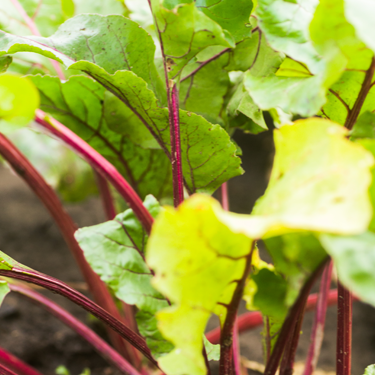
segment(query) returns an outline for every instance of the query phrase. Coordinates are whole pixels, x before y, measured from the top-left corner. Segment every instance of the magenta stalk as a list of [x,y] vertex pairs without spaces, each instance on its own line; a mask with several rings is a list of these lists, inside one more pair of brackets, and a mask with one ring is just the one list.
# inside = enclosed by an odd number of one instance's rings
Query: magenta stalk
[[[34,21],[28,15],[21,4],[20,4],[18,0],[11,0],[12,3],[19,13],[32,33],[33,35],[37,36],[41,36],[41,35]],[[60,80],[65,80],[65,76],[58,62],[52,59],[50,59],[51,63],[53,66]]]
[[[95,333],[72,315],[55,303],[42,295],[27,287],[17,284],[8,284],[11,290],[20,294],[35,302],[51,313],[65,324],[71,328],[76,332],[95,348],[96,351],[106,360],[123,373],[131,375],[140,375],[140,373],[131,365],[116,351]],[[37,375],[31,372],[27,375]]]
[[156,18],[153,13],[151,0],[148,0],[150,9],[154,17],[154,21],[158,34],[163,62],[165,82],[166,84],[168,104],[171,148],[171,157],[170,157],[172,169],[174,200],[174,206],[176,207],[183,202],[184,198],[182,165],[181,150],[180,133],[179,110],[178,90],[175,83],[168,78],[167,60],[164,49],[164,45],[161,32]]
[[301,331],[302,324],[304,316],[305,308],[307,300],[306,300],[305,304],[301,305],[296,317],[292,333],[291,333],[287,342],[284,349],[284,352],[280,367],[279,374],[282,375],[292,375],[294,366],[296,352]]
[[36,113],[35,121],[44,129],[48,132],[64,142],[89,163],[92,167],[112,184],[118,191],[128,204],[141,223],[148,234],[150,233],[153,222],[154,221],[151,215],[145,207],[142,201],[130,185],[111,163],[107,161],[107,160],[73,132],[55,119],[47,115],[42,111],[38,109]]
[[238,323],[238,319],[236,319],[233,331],[233,356],[234,374],[237,375],[242,375],[241,366],[240,344],[239,340]]
[[110,189],[109,185],[106,179],[100,174],[94,170],[96,179],[100,194],[104,210],[107,220],[112,220],[114,219],[116,215],[116,211],[113,198]]
[[41,373],[30,366],[15,356],[4,349],[0,347],[0,365],[1,365],[12,371],[14,371],[19,374],[26,375],[42,375]]
[[13,267],[12,270],[8,270],[0,269],[0,276],[7,277],[38,285],[55,293],[62,295],[83,308],[105,323],[142,353],[157,367],[157,364],[146,344],[145,340],[101,307],[71,287],[59,280],[28,268]]
[[329,293],[331,281],[332,269],[332,260],[326,266],[323,272],[321,280],[317,303],[316,308],[315,317],[312,329],[308,354],[305,367],[304,374],[302,375],[312,375],[312,374],[316,367],[318,360],[324,335],[324,329],[327,309],[329,301]]
[[339,281],[338,286],[338,299],[337,322],[337,337],[336,360],[336,375],[351,375],[351,362],[352,328],[352,295]]
[[228,182],[224,182],[221,186],[221,199],[222,207],[225,211],[229,211],[230,208],[229,203]]
[[322,271],[328,259],[325,259],[322,263],[314,272],[307,281],[301,291],[297,299],[294,304],[290,310],[288,315],[283,324],[274,348],[268,361],[266,367],[264,374],[267,375],[275,375],[286,346],[291,339],[291,335],[293,334],[295,330],[296,322],[302,310],[303,311],[307,302],[310,290],[315,281]]
[[[263,318],[260,312],[256,311],[252,312],[248,312],[240,315],[237,320],[238,324],[238,329],[239,333],[245,332],[259,326],[263,324]],[[221,332],[220,331],[220,326],[206,333],[206,338],[213,344],[218,344],[220,341]],[[316,307],[318,296],[315,292],[314,294],[309,295],[306,306],[306,311],[312,311]],[[333,289],[329,291],[328,298],[328,306],[337,305],[337,289]],[[355,299],[354,295],[352,299]]]
[[246,262],[244,272],[241,279],[237,281],[237,285],[231,301],[227,307],[227,315],[223,325],[220,340],[220,369],[219,371],[220,375],[231,375],[233,367],[233,331],[237,315],[238,308],[241,301],[246,280],[251,270],[251,263],[256,241],[252,241],[250,252],[246,258]]
[[27,375],[21,372],[17,373],[16,373],[12,371],[8,368],[4,366],[1,363],[0,366],[0,375]]
[[172,172],[173,178],[174,200],[174,204],[176,208],[183,202],[184,198],[184,188],[182,168],[181,144],[180,135],[179,105],[178,91],[175,83],[172,88],[171,99],[171,107],[172,113],[169,115],[173,118],[171,122],[170,120],[171,154]]
[[[84,256],[83,252],[74,236],[77,227],[62,205],[54,190],[50,187],[39,173],[25,157],[4,135],[0,133],[0,153],[13,169],[28,185],[44,205],[58,226],[82,273],[96,302],[117,318],[121,320],[120,315],[113,299],[105,285],[96,273],[94,273]],[[119,351],[129,358],[129,354],[121,337],[120,337],[110,329],[109,334],[113,343]]]

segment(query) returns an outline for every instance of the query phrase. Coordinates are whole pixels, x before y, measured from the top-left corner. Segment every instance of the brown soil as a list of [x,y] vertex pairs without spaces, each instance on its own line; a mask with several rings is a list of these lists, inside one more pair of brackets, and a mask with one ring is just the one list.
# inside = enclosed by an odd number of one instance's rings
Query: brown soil
[[[79,283],[83,280],[58,230],[45,209],[22,181],[7,169],[0,167],[0,249],[20,262],[38,270],[71,283]],[[46,375],[53,375],[56,367],[62,364],[69,368],[72,375],[79,375],[85,367],[90,368],[93,375],[106,374],[116,374],[105,361],[93,351],[91,347],[71,330],[37,306],[15,294],[9,294],[0,310],[0,345],[32,365]],[[256,200],[265,189],[272,160],[273,145],[270,134],[265,133],[258,136],[243,136],[237,140],[243,150],[244,167],[247,173],[230,181],[229,185],[232,211],[248,213]],[[361,375],[366,366],[375,362],[375,315],[372,307],[355,302],[353,322],[353,374]],[[102,222],[104,218],[100,201],[94,197],[78,205],[68,205],[67,209],[79,226],[91,225]],[[326,332],[319,364],[323,370],[331,371],[335,368],[336,308],[332,306],[328,311]],[[252,361],[262,362],[261,328],[241,335],[241,351],[243,356]],[[61,297],[46,292],[46,294],[103,335],[105,331],[98,322],[91,319],[86,312]],[[313,314],[307,312],[297,355],[297,361],[303,361],[309,342],[309,331],[312,324]]]

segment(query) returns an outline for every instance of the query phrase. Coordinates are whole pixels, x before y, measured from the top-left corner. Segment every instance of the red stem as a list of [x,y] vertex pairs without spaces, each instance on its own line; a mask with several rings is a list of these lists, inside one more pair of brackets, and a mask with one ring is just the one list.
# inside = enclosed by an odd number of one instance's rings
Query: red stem
[[6,367],[1,364],[0,365],[0,375],[27,375],[22,373],[21,372],[17,374],[10,370]]
[[264,374],[267,375],[275,375],[276,372],[279,365],[280,360],[285,348],[285,346],[288,342],[290,337],[294,331],[296,325],[296,321],[299,315],[304,308],[306,304],[308,297],[309,292],[316,279],[319,275],[324,267],[327,261],[327,259],[322,262],[322,263],[313,273],[307,281],[301,291],[299,296],[290,310],[288,315],[283,324],[279,335],[266,367]]
[[[37,36],[41,36],[41,35],[35,23],[28,15],[21,4],[20,4],[18,0],[11,0],[11,1],[21,16],[24,20],[28,28],[29,28],[33,35]],[[57,74],[60,79],[61,80],[65,80],[65,76],[58,62],[52,59],[50,59],[51,63],[56,71]]]
[[129,328],[98,305],[71,287],[59,280],[28,268],[13,267],[12,270],[8,270],[0,269],[0,276],[7,277],[38,285],[55,293],[62,295],[83,308],[105,323],[141,352],[157,367],[157,363],[153,357],[144,339]]
[[0,347],[0,365],[4,366],[10,370],[11,370],[23,375],[42,375],[40,372],[31,367],[27,364],[21,360],[19,358],[8,352],[4,349]]
[[47,115],[42,111],[38,109],[36,112],[36,116],[35,121],[51,134],[64,142],[84,159],[99,173],[113,185],[123,197],[139,220],[148,234],[149,234],[154,220],[149,212],[144,205],[142,201],[133,189],[115,167],[83,140],[73,132],[55,119]]
[[255,246],[255,241],[253,241],[251,245],[251,249],[249,254],[246,258],[246,263],[244,272],[242,278],[237,282],[237,286],[234,292],[232,299],[227,308],[227,313],[226,318],[223,325],[220,342],[220,375],[231,375],[233,367],[233,330],[235,323],[237,315],[238,308],[242,297],[245,284],[247,278],[250,272],[251,268],[251,262],[253,253]]
[[307,301],[306,299],[305,304],[301,304],[300,308],[297,314],[295,319],[293,331],[288,340],[284,348],[283,358],[282,359],[279,372],[280,375],[292,375],[294,366],[295,356],[297,348],[304,316]]
[[239,340],[238,321],[238,317],[235,322],[234,328],[233,331],[233,354],[234,370],[234,374],[237,375],[241,375],[242,371],[241,370],[241,365],[240,344]]
[[338,286],[338,300],[337,323],[337,332],[336,365],[336,375],[351,375],[351,355],[352,333],[352,295],[339,281]]
[[221,199],[222,207],[225,211],[229,211],[230,208],[229,203],[228,185],[227,182],[224,182],[221,186]]
[[[117,318],[121,319],[116,305],[107,288],[96,273],[91,268],[84,256],[83,252],[74,236],[77,227],[65,210],[56,194],[39,173],[24,156],[4,135],[0,133],[0,153],[13,169],[28,185],[38,197],[47,209],[59,228],[81,271],[96,302]],[[110,330],[109,334],[112,341],[118,350],[129,358],[129,354],[124,345],[122,338]]]
[[[65,324],[71,328],[81,336],[89,343],[91,344],[100,355],[115,367],[125,374],[136,375],[140,375],[140,373],[131,365],[117,352],[94,332],[71,314],[52,301],[28,287],[18,284],[16,285],[12,284],[8,284],[11,290],[19,293],[35,302],[51,313]],[[31,371],[29,375],[35,375]]]
[[[263,318],[260,312],[257,311],[253,312],[248,312],[243,314],[238,317],[238,327],[239,333],[245,332],[263,324]],[[206,333],[206,338],[213,344],[218,344],[220,341],[220,326]],[[318,298],[318,294],[314,293],[314,294],[309,295],[308,300],[306,306],[306,311],[312,311],[316,306]],[[337,305],[337,289],[333,289],[329,291],[328,298],[328,306]]]
[[[178,89],[171,79],[171,82],[168,77],[168,71],[166,62],[166,58],[162,36],[156,17],[154,15],[154,21],[158,34],[161,50],[163,60],[164,74],[166,84],[168,104],[170,133],[171,149],[171,160],[173,180],[174,202],[174,206],[177,207],[184,199],[182,166],[181,149],[180,134],[179,111]],[[151,12],[153,12],[151,0],[148,0]]]
[[304,373],[303,375],[312,375],[312,374],[316,367],[319,356],[324,335],[324,330],[326,314],[327,309],[329,302],[329,290],[331,282],[332,268],[332,260],[326,266],[324,270],[322,275],[316,308],[316,312],[311,334],[310,345],[306,362]]
[[110,189],[109,185],[106,179],[100,174],[94,170],[97,182],[98,187],[99,189],[103,207],[106,215],[107,220],[112,220],[114,219],[116,215],[116,211],[113,198]]
[[186,80],[193,76],[205,66],[211,62],[217,59],[223,55],[231,50],[231,48],[227,48],[223,50],[209,59],[203,62],[194,70],[186,76],[181,79],[181,83]]
[[[113,220],[116,215],[116,211],[113,198],[110,189],[109,185],[105,178],[94,170],[97,179],[97,183],[99,188],[103,206],[106,216],[108,220]],[[122,305],[125,317],[124,316],[124,321],[128,327],[135,331],[138,329],[134,315],[134,307],[123,302]],[[133,356],[136,360],[139,366],[142,359],[139,356],[137,351],[133,350],[134,349],[131,345],[128,349],[133,351]]]
[[183,202],[184,198],[184,187],[182,168],[181,144],[180,135],[179,105],[178,92],[176,84],[174,84],[172,89],[171,98],[171,102],[172,118],[170,130],[171,144],[171,158],[173,179],[174,199],[174,204],[176,208]]

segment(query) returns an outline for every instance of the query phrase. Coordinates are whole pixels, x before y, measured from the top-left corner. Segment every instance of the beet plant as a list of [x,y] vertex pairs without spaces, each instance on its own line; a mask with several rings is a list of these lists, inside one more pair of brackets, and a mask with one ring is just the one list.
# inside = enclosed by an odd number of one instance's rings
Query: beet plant
[[[1,0],[0,21],[0,154],[5,161],[32,189],[56,221],[89,286],[93,301],[61,281],[16,262],[4,253],[0,253],[0,299],[13,290],[40,304],[75,330],[117,369],[126,374],[210,375],[210,361],[219,361],[219,375],[240,375],[246,372],[241,363],[238,334],[263,323],[264,375],[291,375],[305,310],[316,309],[304,374],[313,374],[322,344],[327,305],[338,303],[336,375],[351,375],[351,313],[353,296],[375,306],[375,221],[373,213],[375,198],[375,88],[375,44],[374,3],[367,0],[132,0],[122,1],[42,0]],[[241,151],[232,138],[234,132],[259,133],[273,128],[275,155],[268,187],[249,215],[230,213],[226,181],[242,174]],[[79,230],[62,206],[58,193],[66,200],[78,201],[95,192],[95,178],[109,221]],[[24,282],[44,287],[75,302],[106,324],[111,346],[62,308],[28,286]],[[36,375],[40,373],[0,347],[0,374]],[[220,319],[220,329],[205,333],[207,322],[213,314]],[[257,246],[264,243],[273,263],[262,261]],[[338,290],[330,289],[333,268],[338,276]],[[310,295],[310,289],[321,277],[319,295]],[[237,314],[241,300],[245,300],[249,313]],[[210,196],[217,190],[221,190],[221,203]],[[66,183],[66,174],[74,177],[72,183]],[[371,363],[365,374],[374,373]]]

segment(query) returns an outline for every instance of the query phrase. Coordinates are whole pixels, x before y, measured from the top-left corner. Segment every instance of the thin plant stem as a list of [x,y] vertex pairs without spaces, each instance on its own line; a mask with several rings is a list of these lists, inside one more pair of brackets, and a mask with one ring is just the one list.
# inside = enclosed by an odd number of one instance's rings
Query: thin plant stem
[[230,208],[229,203],[228,182],[224,182],[221,186],[221,199],[222,207],[225,211],[229,211]]
[[[263,324],[263,320],[262,316],[260,312],[248,312],[238,316],[238,327],[239,333],[245,332],[252,329],[257,327]],[[213,344],[218,344],[220,341],[220,326],[206,333],[206,338]],[[317,302],[318,298],[318,294],[314,293],[314,294],[309,295],[306,306],[306,311],[311,311],[315,309]],[[333,289],[329,291],[328,298],[328,306],[337,305],[337,289]]]
[[[13,144],[10,140],[0,133],[0,153],[13,169],[28,185],[45,206],[59,228],[85,279],[93,296],[97,303],[117,318],[121,319],[117,308],[114,301],[107,288],[96,273],[92,270],[85,258],[83,252],[75,238],[74,234],[77,229],[75,224],[63,207],[59,199],[53,189],[48,185],[44,179],[26,158]],[[109,333],[111,340],[118,350],[129,358],[129,354],[124,345],[122,338],[110,330]]]
[[363,82],[359,93],[353,107],[349,112],[344,125],[347,129],[352,130],[352,129],[356,122],[366,98],[372,86],[372,81],[375,71],[375,57],[373,57],[369,68],[366,72],[365,77]]
[[155,366],[158,366],[143,338],[137,334],[105,310],[83,295],[63,282],[50,276],[38,272],[29,268],[23,268],[19,266],[11,269],[0,269],[0,276],[11,278],[40,286],[53,292],[61,295],[67,298],[76,304],[80,306],[105,323],[115,331],[119,333],[122,337],[130,343],[149,359]]
[[[233,49],[231,48],[227,48],[205,61],[201,62],[199,66],[185,77],[181,78],[180,82],[182,83],[184,81],[194,76],[203,68],[208,64],[215,60],[219,58],[226,53],[231,51]],[[254,64],[259,53],[260,44],[261,40],[261,33],[259,28],[255,27],[252,31],[253,34],[257,31],[260,33],[258,46],[258,50],[254,59],[253,65]],[[251,66],[249,70],[250,70],[252,66]],[[240,41],[238,44],[241,43]]]
[[[105,213],[108,220],[113,220],[116,215],[116,210],[113,197],[111,192],[110,187],[106,179],[100,174],[94,170],[101,197],[102,202]],[[136,332],[138,328],[136,323],[135,316],[134,308],[122,301],[122,306],[124,314],[124,321],[126,325]],[[137,367],[141,365],[141,359],[139,356],[139,352],[135,350],[131,345],[127,350],[133,352],[133,357],[137,363]]]
[[234,374],[237,375],[241,375],[242,371],[241,370],[241,365],[240,344],[239,340],[238,323],[238,318],[236,318],[236,319],[233,331],[233,356]]
[[181,83],[186,80],[190,78],[196,74],[203,68],[208,64],[217,59],[223,55],[231,50],[231,48],[227,48],[223,50],[209,59],[203,62],[194,70],[186,76],[182,78],[181,79]]
[[351,363],[352,329],[352,294],[339,281],[338,286],[338,299],[337,322],[337,337],[336,360],[336,375],[351,375]]
[[297,299],[291,309],[283,324],[275,345],[268,362],[264,373],[266,375],[275,375],[282,355],[284,351],[285,347],[294,331],[296,324],[296,320],[301,312],[304,308],[306,304],[308,298],[309,292],[312,286],[319,275],[322,271],[326,263],[328,258],[327,257],[317,268],[312,274],[305,284],[300,293]]
[[177,207],[184,199],[183,185],[184,183],[182,169],[181,149],[180,138],[179,107],[178,92],[176,85],[172,80],[169,80],[168,74],[167,61],[161,32],[156,18],[153,13],[152,5],[150,0],[148,1],[151,11],[154,17],[154,21],[158,34],[163,62],[165,80],[166,84],[168,104],[171,150],[170,157],[172,169],[174,200],[174,206]]
[[2,365],[11,370],[24,375],[42,375],[41,373],[27,364],[17,357],[7,351],[3,348],[0,347],[0,365]]
[[301,305],[297,314],[296,315],[293,331],[288,340],[285,346],[280,368],[279,375],[292,375],[294,366],[295,356],[301,331],[305,310],[306,303]]
[[[233,329],[233,367],[235,375],[241,375],[241,363],[240,346],[239,337],[238,322],[237,313],[236,316],[235,323]],[[225,181],[221,186],[221,199],[222,207],[225,211],[229,211],[230,207],[229,202],[228,185]]]
[[322,275],[316,308],[315,316],[311,334],[309,350],[303,375],[312,375],[316,367],[318,360],[324,335],[324,329],[327,309],[329,302],[329,290],[331,282],[332,270],[332,260],[326,266],[324,270]]
[[35,121],[46,131],[50,134],[56,137],[65,143],[70,147],[85,160],[99,173],[104,177],[115,187],[131,208],[148,234],[151,232],[151,228],[154,220],[135,191],[113,165],[83,140],[73,132],[55,119],[47,115],[42,111],[38,109],[36,112]]
[[8,368],[4,366],[1,363],[0,365],[0,375],[27,375],[24,373],[20,372],[16,373],[12,371]]
[[94,171],[102,202],[102,203],[107,220],[112,220],[115,218],[116,214],[116,210],[113,199],[108,182],[107,181],[103,176],[94,169]]
[[172,120],[172,126],[170,129],[171,140],[172,170],[173,178],[174,200],[174,204],[176,208],[183,202],[184,198],[184,186],[182,168],[181,142],[180,137],[179,103],[178,92],[176,84],[174,84],[172,89],[171,98]]
[[[35,23],[28,15],[21,4],[20,4],[18,0],[11,0],[12,3],[19,13],[32,33],[33,35],[38,36],[40,37],[41,35],[38,28]],[[60,80],[65,80],[65,76],[58,62],[52,59],[50,59],[51,63],[53,66]]]
[[253,241],[251,245],[250,251],[246,258],[246,262],[244,272],[241,279],[237,281],[237,285],[233,295],[232,299],[227,308],[227,314],[223,325],[220,342],[220,375],[231,375],[233,366],[233,330],[235,323],[237,315],[238,308],[242,297],[245,284],[247,278],[249,274],[251,269],[251,265],[252,257],[254,251],[255,245],[255,241]]
[[[100,355],[115,367],[123,373],[131,375],[139,375],[141,374],[116,351],[88,327],[64,309],[49,299],[26,286],[19,284],[14,284],[8,283],[11,290],[18,293],[43,307],[46,310],[63,322],[63,323],[71,328],[82,337],[90,344],[91,344]],[[34,374],[30,372],[30,375]]]

